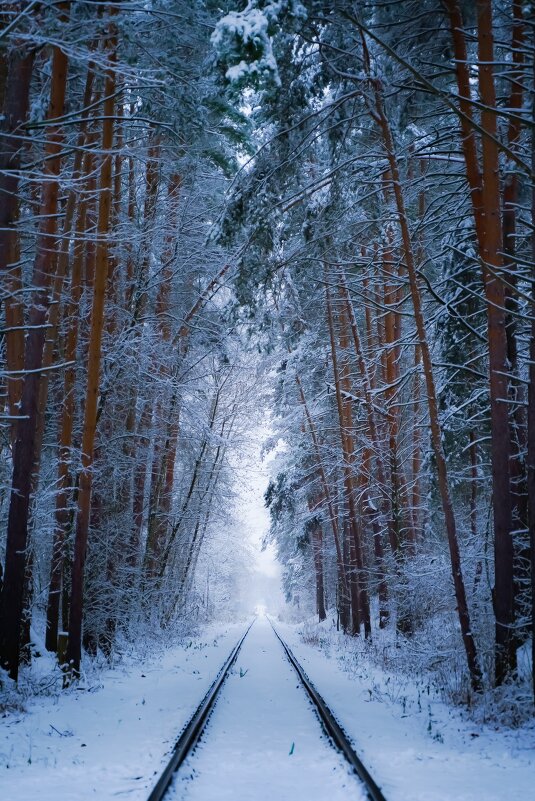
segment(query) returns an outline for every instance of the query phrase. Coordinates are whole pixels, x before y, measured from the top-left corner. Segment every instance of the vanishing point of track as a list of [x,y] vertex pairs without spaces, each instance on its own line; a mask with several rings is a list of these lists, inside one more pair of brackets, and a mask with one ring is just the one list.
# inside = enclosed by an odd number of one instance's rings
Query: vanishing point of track
[[[147,801],[163,801],[176,773],[184,761],[196,746],[204,730],[228,675],[237,658],[246,637],[255,620],[253,620],[232,650],[213,683],[183,730],[175,744],[170,758],[149,796]],[[356,775],[360,779],[370,801],[386,801],[384,795],[355,751],[351,742],[322,697],[312,683],[288,646],[270,620],[273,630],[281,645],[288,660],[294,669],[332,746],[342,753]]]

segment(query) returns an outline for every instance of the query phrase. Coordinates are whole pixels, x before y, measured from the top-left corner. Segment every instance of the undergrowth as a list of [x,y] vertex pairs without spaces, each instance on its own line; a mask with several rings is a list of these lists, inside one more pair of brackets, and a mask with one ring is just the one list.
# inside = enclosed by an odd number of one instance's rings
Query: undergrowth
[[531,647],[528,642],[519,654],[519,672],[515,678],[499,688],[491,687],[492,665],[490,642],[482,652],[482,662],[486,685],[480,694],[471,690],[465,665],[462,644],[454,621],[443,613],[410,636],[402,636],[391,622],[385,629],[374,631],[372,639],[346,635],[336,630],[336,622],[332,617],[321,624],[309,620],[300,626],[300,635],[304,643],[322,651],[328,656],[334,656],[345,671],[367,684],[370,697],[400,706],[403,714],[418,713],[429,714],[428,733],[435,739],[441,738],[435,729],[431,704],[441,703],[460,709],[469,721],[477,723],[512,729],[535,723],[533,697],[528,665],[523,662],[524,653]]

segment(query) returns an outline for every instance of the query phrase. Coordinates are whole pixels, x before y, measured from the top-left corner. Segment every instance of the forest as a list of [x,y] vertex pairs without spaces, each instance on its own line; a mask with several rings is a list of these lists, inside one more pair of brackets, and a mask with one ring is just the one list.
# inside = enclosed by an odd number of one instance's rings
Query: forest
[[424,675],[451,706],[484,707],[521,725],[533,716],[535,662],[535,3],[527,0],[34,0],[0,1],[0,693],[40,692],[35,670],[47,652],[47,683],[67,695],[83,681],[86,664],[112,665],[123,651],[160,642],[251,612],[256,560],[240,508],[256,462],[268,462],[263,502],[270,518],[261,543],[280,565],[283,619],[307,624],[309,640],[336,629],[341,642],[355,642],[358,655],[401,675]]

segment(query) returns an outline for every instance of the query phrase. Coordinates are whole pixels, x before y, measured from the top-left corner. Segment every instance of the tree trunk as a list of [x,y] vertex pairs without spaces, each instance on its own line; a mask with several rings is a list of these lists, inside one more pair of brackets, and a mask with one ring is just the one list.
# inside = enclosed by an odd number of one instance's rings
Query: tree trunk
[[300,377],[297,374],[295,377],[299,392],[300,401],[303,406],[308,427],[311,435],[317,466],[328,511],[329,518],[335,546],[338,574],[339,600],[349,598],[349,589],[345,567],[345,563],[339,531],[337,515],[322,460],[321,455],[320,445],[315,424],[311,416],[310,412]]
[[[21,418],[18,422],[13,461],[13,477],[10,501],[6,553],[6,576],[4,586],[2,610],[3,632],[1,651],[2,664],[8,668],[11,676],[17,679],[26,569],[30,499],[37,458],[40,378],[43,365],[43,352],[46,336],[47,315],[50,304],[50,287],[56,264],[56,218],[58,198],[58,177],[60,166],[61,135],[58,125],[52,124],[48,127],[44,162],[45,178],[42,193],[40,216],[41,222],[37,244],[33,275],[34,294],[29,314],[29,328],[25,350],[25,373],[21,403]],[[67,70],[67,57],[59,48],[55,47],[53,54],[50,103],[48,118],[53,120],[62,116],[64,107]]]
[[510,459],[511,451],[508,411],[508,370],[505,301],[504,286],[498,274],[502,267],[502,245],[498,147],[491,137],[497,138],[496,101],[493,72],[494,59],[491,0],[477,0],[478,28],[479,86],[482,104],[481,125],[488,134],[482,137],[483,162],[481,243],[480,252],[483,265],[486,296],[488,304],[488,327],[491,409],[494,538],[495,542],[495,579],[494,606],[496,618],[496,640],[495,669],[496,683],[501,684],[516,664],[513,630],[514,620],[514,590],[511,481]]
[[24,359],[24,313],[20,293],[22,286],[18,233],[16,229],[19,212],[19,175],[21,167],[21,155],[25,148],[24,127],[29,108],[29,99],[35,52],[21,44],[12,48],[5,61],[6,85],[0,122],[0,268],[5,284],[6,358],[8,373],[7,383],[9,414],[13,418],[11,429],[13,445],[16,437],[15,419],[20,413],[19,404],[22,396]]
[[[533,311],[535,307],[535,183],[532,182],[531,197],[531,221],[532,227],[531,240],[532,282],[531,286],[532,300],[530,331],[528,403],[527,426],[527,483],[530,543],[531,591],[531,611],[532,671],[533,699],[535,704],[535,315]],[[535,175],[535,128],[531,130],[531,163],[532,171]],[[535,93],[532,102],[532,121],[535,126]],[[535,25],[531,41],[533,49],[535,47]],[[533,64],[533,83],[535,87],[535,58]],[[530,21],[535,22],[535,14]]]
[[[36,474],[39,469],[45,423],[45,414],[48,400],[49,374],[48,368],[52,365],[57,343],[58,329],[62,307],[62,294],[66,276],[68,275],[70,248],[73,229],[79,198],[79,190],[74,188],[69,191],[65,206],[62,235],[57,254],[57,265],[51,295],[51,303],[48,316],[48,327],[43,354],[43,366],[46,370],[41,377],[39,392],[39,401],[38,424],[36,439]],[[76,150],[72,172],[72,179],[75,183],[80,180],[84,154],[87,141],[87,120],[92,93],[94,74],[94,65],[89,63],[83,99],[83,110],[81,114],[81,128],[77,138]],[[75,236],[74,248],[78,243]],[[88,152],[86,161],[90,161]],[[59,130],[57,136],[59,145]]]
[[438,482],[447,533],[454,587],[460,626],[473,691],[479,691],[481,687],[481,671],[478,663],[476,647],[471,625],[462,571],[455,517],[451,497],[446,460],[442,443],[442,436],[433,368],[430,349],[427,337],[420,292],[399,170],[389,123],[385,115],[382,96],[382,86],[378,80],[369,78],[372,82],[377,120],[383,136],[384,145],[390,168],[392,188],[394,194],[413,306],[416,328],[422,359],[428,403],[432,444],[436,462]]
[[[315,574],[316,602],[316,611],[320,622],[326,619],[324,582],[323,551],[323,531],[320,519],[315,515],[310,524],[310,535]],[[311,494],[307,500],[310,513],[314,514],[321,504],[321,499]]]
[[98,398],[100,383],[101,343],[103,330],[105,299],[108,275],[108,241],[112,195],[112,157],[110,152],[113,144],[114,122],[113,118],[116,81],[115,67],[116,57],[116,27],[111,21],[108,45],[108,67],[106,74],[102,145],[103,159],[100,171],[98,220],[90,336],[87,366],[87,382],[82,442],[82,468],[79,478],[78,500],[71,594],[69,636],[67,658],[73,678],[79,676],[81,658],[84,572],[90,517],[92,482],[92,468],[97,420]]
[[[67,366],[64,373],[63,388],[63,398],[59,436],[59,453],[57,491],[55,507],[55,523],[51,564],[51,571],[47,605],[46,648],[50,651],[56,651],[59,622],[59,615],[63,569],[65,561],[65,541],[71,518],[69,503],[72,478],[71,470],[75,408],[75,385],[76,369],[75,365],[79,326],[77,313],[82,293],[82,270],[85,252],[84,242],[87,218],[87,199],[83,197],[80,201],[75,229],[75,239],[71,277],[71,292],[69,302],[64,312],[65,319],[69,320],[65,340],[64,355]],[[86,175],[92,170],[94,159],[89,152],[86,156]],[[64,620],[62,628],[66,628]]]
[[503,266],[501,253],[502,243],[498,150],[495,140],[497,135],[496,104],[493,70],[492,10],[490,0],[477,0],[479,76],[479,90],[483,107],[481,114],[483,173],[479,169],[471,100],[471,84],[462,15],[457,0],[446,0],[455,54],[461,121],[462,144],[480,254],[487,306],[491,419],[491,444],[495,569],[494,609],[496,618],[495,676],[497,685],[501,683],[515,664],[513,626],[513,600],[514,592],[513,573],[512,506],[510,472],[511,448],[507,402],[508,394],[507,335],[506,331],[505,290],[499,275]]
[[[340,336],[340,349],[342,357],[342,364],[340,369],[335,337],[333,313],[329,283],[330,277],[325,267],[326,308],[339,424],[339,430],[342,453],[346,508],[349,519],[349,531],[351,542],[349,553],[351,565],[352,614],[353,628],[352,633],[357,634],[360,630],[360,614],[361,612],[366,637],[371,636],[371,626],[368,593],[364,574],[363,553],[361,537],[361,528],[357,513],[353,477],[354,453],[353,423],[350,396],[349,366],[347,360],[348,353],[347,314],[346,306],[343,302],[339,320]],[[355,604],[355,592],[357,600]]]

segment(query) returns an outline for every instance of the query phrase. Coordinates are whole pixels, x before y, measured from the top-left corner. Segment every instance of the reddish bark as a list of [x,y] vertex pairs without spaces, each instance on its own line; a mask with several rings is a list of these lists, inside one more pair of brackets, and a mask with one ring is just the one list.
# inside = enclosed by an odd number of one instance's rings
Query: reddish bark
[[481,671],[478,663],[476,647],[471,625],[462,570],[455,518],[451,497],[446,460],[442,443],[442,436],[432,360],[427,335],[413,249],[404,199],[400,173],[389,123],[385,115],[382,94],[382,87],[379,81],[370,77],[374,100],[374,107],[381,132],[390,169],[392,189],[394,195],[413,307],[416,329],[422,358],[430,422],[432,444],[436,462],[438,483],[442,504],[447,534],[454,587],[460,626],[472,687],[477,692],[481,687]]
[[[49,374],[48,369],[53,363],[57,345],[58,327],[62,310],[61,297],[69,266],[69,253],[73,226],[79,199],[79,191],[70,189],[65,206],[62,235],[58,249],[49,255],[57,260],[51,295],[51,301],[47,319],[48,327],[43,354],[43,367],[47,370],[41,377],[39,389],[38,424],[36,439],[36,454],[35,481],[39,470],[49,385]],[[87,138],[87,127],[88,107],[91,101],[94,74],[93,64],[89,64],[83,98],[83,110],[81,116],[81,127],[77,140],[72,175],[74,181],[80,180],[85,145]],[[61,141],[59,126],[53,126],[53,135],[59,147]],[[90,167],[91,159],[86,158],[86,169]],[[80,245],[76,238],[74,248]],[[82,236],[84,231],[78,232],[78,236]],[[70,358],[75,359],[75,354]]]
[[98,397],[100,381],[101,346],[104,318],[104,311],[108,272],[108,238],[111,212],[112,192],[112,158],[110,153],[113,144],[114,124],[113,116],[116,81],[115,65],[116,59],[116,32],[114,24],[110,22],[110,32],[108,44],[108,58],[109,64],[106,74],[104,110],[104,119],[102,129],[102,145],[103,159],[100,171],[99,190],[99,200],[92,312],[91,316],[89,350],[87,364],[87,382],[82,443],[82,468],[79,478],[78,497],[70,608],[69,635],[67,658],[72,675],[79,677],[82,643],[83,592],[85,561],[90,518],[92,483],[92,468],[96,432]]
[[[384,472],[382,452],[375,417],[372,395],[372,383],[364,355],[358,325],[348,290],[344,271],[339,269],[339,290],[342,302],[345,306],[345,313],[348,319],[356,357],[363,386],[363,392],[369,433],[375,453],[375,472],[380,493],[382,498],[381,509],[385,520],[389,520],[390,500],[387,491]],[[369,516],[371,520],[374,533],[374,550],[378,571],[378,585],[380,602],[379,619],[379,624],[382,629],[389,617],[388,606],[388,592],[384,568],[384,552],[381,532],[376,513],[370,512]],[[371,473],[369,466],[371,459],[370,451],[366,448],[363,468],[360,472],[360,476]],[[394,554],[397,550],[397,540],[391,540],[391,547]],[[367,321],[368,336],[372,329],[371,318]],[[370,510],[369,489],[365,494],[368,499]],[[389,533],[392,534],[392,528],[388,526]]]
[[[63,397],[59,437],[59,453],[57,491],[55,507],[55,526],[54,530],[50,580],[47,605],[46,648],[51,651],[56,651],[63,571],[65,560],[65,542],[71,519],[69,504],[72,480],[70,468],[72,457],[73,435],[75,412],[75,381],[76,373],[75,364],[79,330],[78,311],[82,293],[82,276],[85,253],[84,238],[86,232],[87,210],[87,199],[82,196],[79,205],[75,228],[75,241],[72,264],[70,296],[69,301],[64,311],[64,317],[68,322],[64,345],[64,357],[68,366],[65,368],[63,382]],[[91,153],[86,153],[85,170],[87,175],[91,171],[94,159]],[[65,630],[67,621],[63,620],[63,627]]]
[[492,23],[492,9],[490,0],[477,0],[479,77],[479,91],[483,108],[481,112],[481,126],[482,172],[479,166],[471,100],[470,74],[461,12],[457,0],[447,0],[455,59],[455,69],[460,99],[462,144],[480,254],[487,306],[491,427],[491,443],[495,569],[494,607],[496,622],[495,677],[499,685],[515,665],[513,629],[513,601],[514,600],[511,477],[510,465],[511,447],[507,402],[508,394],[508,378],[505,288],[499,276],[502,268],[502,223],[500,205],[499,165],[497,141],[496,100],[493,70],[494,54]]
[[488,329],[491,399],[493,506],[495,550],[495,581],[494,604],[496,619],[496,646],[495,665],[496,683],[501,683],[515,666],[516,658],[513,633],[514,615],[514,587],[510,459],[511,451],[508,411],[507,346],[504,286],[498,274],[502,266],[502,246],[498,146],[494,140],[497,136],[496,101],[493,72],[494,57],[492,23],[492,8],[490,0],[478,0],[478,33],[479,83],[481,99],[484,107],[481,113],[481,125],[490,136],[482,137],[483,170],[482,175],[482,210],[480,251],[483,264],[486,296],[488,303]]
[[352,633],[357,634],[360,630],[361,616],[366,637],[371,635],[371,625],[368,593],[365,578],[361,527],[356,508],[354,480],[354,444],[349,371],[349,365],[347,360],[349,340],[347,330],[348,326],[346,306],[343,302],[339,317],[339,344],[342,362],[340,367],[337,350],[331,294],[329,284],[330,277],[326,268],[325,273],[326,299],[326,308],[339,424],[339,430],[342,452],[346,510],[348,517],[348,529],[350,537],[349,557],[350,555],[352,602],[351,606],[352,620]]
[[[0,269],[5,288],[6,346],[6,357],[7,367],[11,375],[7,380],[9,414],[14,418],[18,416],[23,384],[24,352],[24,316],[21,298],[22,281],[19,260],[19,238],[16,228],[19,212],[19,178],[22,154],[25,148],[24,125],[28,114],[30,89],[35,53],[33,49],[28,50],[25,45],[15,43],[3,63],[6,80],[0,124]],[[11,429],[13,445],[15,440],[16,428],[13,422]]]
[[[13,457],[13,475],[9,511],[4,588],[2,602],[2,630],[1,657],[3,666],[8,668],[11,676],[16,679],[18,673],[28,539],[28,526],[33,476],[37,461],[40,382],[46,333],[47,315],[50,303],[50,289],[56,265],[56,216],[58,200],[58,177],[60,166],[61,134],[58,126],[52,123],[47,130],[44,167],[45,175],[41,203],[41,223],[37,241],[33,275],[34,292],[29,313],[29,330],[26,340],[24,364],[25,373],[21,401],[21,416],[17,425],[17,434]],[[53,120],[62,116],[64,107],[67,69],[67,56],[57,46],[53,52],[51,90],[48,118]]]
[[320,444],[315,425],[310,412],[300,377],[296,374],[295,378],[298,388],[300,401],[303,406],[308,427],[311,435],[316,462],[317,467],[328,512],[336,553],[338,576],[339,594],[343,600],[349,598],[349,590],[345,567],[345,563],[337,519],[337,514],[331,494],[329,484],[321,456]]

